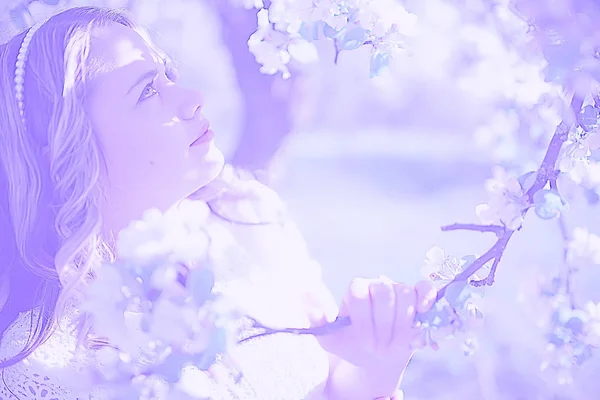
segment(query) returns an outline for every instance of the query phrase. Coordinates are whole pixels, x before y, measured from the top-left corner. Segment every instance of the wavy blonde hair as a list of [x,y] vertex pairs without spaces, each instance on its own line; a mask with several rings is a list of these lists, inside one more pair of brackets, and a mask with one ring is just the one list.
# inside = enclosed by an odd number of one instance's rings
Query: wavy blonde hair
[[81,295],[83,284],[93,276],[94,266],[113,256],[100,236],[101,217],[100,204],[103,195],[101,183],[105,168],[102,150],[86,112],[86,97],[90,80],[101,65],[87,62],[93,28],[117,23],[139,30],[124,11],[89,7],[77,7],[62,12],[47,20],[34,35],[29,47],[24,87],[25,124],[21,120],[15,96],[14,79],[17,56],[26,31],[0,46],[0,235],[0,335],[4,332],[19,313],[40,308],[36,318],[32,317],[30,339],[22,352],[12,359],[0,361],[0,369],[13,365],[27,357],[51,335],[67,303]]
[[[102,184],[106,175],[106,166],[101,147],[86,112],[87,97],[92,89],[90,82],[103,67],[102,62],[88,57],[93,29],[112,23],[118,23],[136,30],[153,50],[163,58],[171,58],[152,43],[149,31],[134,24],[126,11],[91,7],[75,7],[62,12],[47,20],[34,35],[29,47],[24,86],[25,124],[21,120],[16,98],[14,79],[17,56],[26,32],[21,33],[0,47],[0,336],[21,313],[39,308],[39,313],[32,313],[31,332],[28,343],[18,355],[8,360],[0,360],[0,370],[22,361],[51,336],[68,304],[83,298],[85,283],[94,278],[95,267],[105,262],[113,262],[115,256],[106,240],[100,236],[102,222],[100,208],[104,193]],[[196,192],[193,198],[207,202],[215,216],[230,224],[261,225],[281,222],[274,218],[248,221],[220,206],[220,201],[227,192],[237,199],[257,197],[260,202],[268,190],[252,186],[251,194],[242,182],[254,177],[243,177],[238,170],[228,167],[209,185]],[[79,323],[80,343],[91,331],[91,320],[84,314]],[[107,345],[106,340],[92,340],[91,345]]]

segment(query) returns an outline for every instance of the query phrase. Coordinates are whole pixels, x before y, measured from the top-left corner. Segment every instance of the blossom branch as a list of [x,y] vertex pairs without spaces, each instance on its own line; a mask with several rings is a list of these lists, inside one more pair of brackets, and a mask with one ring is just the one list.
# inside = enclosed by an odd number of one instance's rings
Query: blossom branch
[[304,335],[308,334],[316,336],[321,336],[329,334],[345,326],[350,325],[350,319],[347,317],[339,317],[334,321],[317,327],[309,328],[283,328],[277,329],[266,326],[254,319],[250,317],[251,325],[250,329],[258,330],[260,332],[238,340],[238,344],[242,344],[253,339],[274,334],[284,333],[298,335]]
[[568,258],[568,246],[570,239],[570,235],[569,235],[565,220],[562,214],[558,219],[559,229],[560,229],[563,245],[563,260],[565,267],[565,275],[564,280],[565,290],[568,297],[571,308],[575,309],[575,301],[574,294],[572,290],[572,277],[574,272],[575,272],[571,265],[569,265]]
[[495,235],[500,235],[505,232],[505,228],[499,225],[491,225],[469,224],[456,223],[454,224],[441,227],[441,230],[445,232],[449,231],[462,230],[474,231],[483,232],[492,232],[497,234]]
[[530,204],[533,199],[533,195],[538,191],[544,188],[548,182],[556,178],[556,174],[555,165],[558,159],[559,154],[563,144],[567,140],[569,132],[573,124],[568,124],[563,120],[558,126],[552,138],[540,167],[537,172],[536,179],[534,183],[525,194]]
[[[454,278],[451,282],[440,289],[437,294],[436,301],[442,300],[447,289],[452,283],[459,281],[466,281],[489,261],[494,260],[490,273],[484,280],[476,281],[475,286],[492,285],[494,281],[498,265],[511,238],[515,231],[496,225],[458,224],[459,223],[442,227],[442,231],[467,230],[482,232],[494,232],[498,237],[496,243],[485,253],[478,258]],[[538,169],[535,182],[525,194],[530,204],[535,193],[546,186],[550,180],[556,179],[555,166],[563,144],[567,140],[569,132],[573,124],[569,124],[563,120],[557,127],[548,147],[539,169]],[[253,326],[264,331],[242,340],[246,341],[257,337],[280,333],[307,334],[322,335],[351,324],[349,316],[338,317],[335,321],[316,328],[302,329],[272,329],[257,323]],[[572,110],[579,110],[584,102],[574,96],[571,106]],[[522,212],[526,215],[529,207]]]
[[514,232],[515,231],[507,230],[503,236],[499,237],[495,244],[485,253],[478,258],[463,271],[457,275],[451,282],[440,289],[435,300],[438,301],[443,298],[446,290],[450,284],[459,281],[465,281],[474,274],[486,264],[493,259],[499,259],[504,252],[508,243]]
[[[486,252],[478,258],[454,278],[451,282],[440,289],[437,294],[436,301],[442,300],[447,289],[452,283],[459,281],[466,281],[486,264],[490,261],[494,260],[491,270],[487,277],[480,281],[476,281],[475,286],[491,285],[494,283],[496,271],[501,259],[512,236],[516,231],[498,225],[455,224],[442,227],[442,231],[466,230],[482,232],[494,232],[498,237],[496,243]],[[536,175],[536,179],[534,183],[525,194],[529,204],[532,202],[534,194],[545,187],[548,182],[556,180],[557,174],[555,168],[562,146],[568,138],[568,134],[574,123],[569,123],[563,120],[557,127]],[[316,328],[300,329],[287,328],[283,329],[272,329],[255,322],[253,327],[264,331],[242,340],[242,342],[258,337],[279,333],[304,334],[323,335],[352,324],[349,316],[338,317],[335,321]],[[577,115],[583,103],[582,99],[574,97],[571,104],[571,108]],[[526,207],[522,214],[527,214],[530,207]]]
[[[557,176],[556,165],[561,149],[568,137],[568,134],[573,125],[563,120],[557,127],[552,137],[539,169],[536,174],[536,178],[534,184],[526,191],[525,196],[530,204],[533,200],[533,197],[536,192],[544,188],[549,181],[555,181]],[[445,292],[449,285],[457,281],[465,281],[485,265],[485,264],[494,258],[494,263],[488,277],[483,280],[486,284],[494,281],[497,267],[504,252],[515,230],[506,230],[504,233],[500,234],[497,241],[488,251],[478,258],[463,271],[456,276],[451,282],[440,289],[437,296],[436,301],[444,297]],[[575,95],[572,100],[570,108],[577,117],[583,104],[583,99]],[[528,209],[522,212],[526,214]]]
[[470,282],[471,285],[476,287],[487,286],[491,286],[494,284],[495,280],[495,276],[497,268],[502,256],[502,254],[498,255],[500,256],[495,257],[490,272],[487,277],[481,280],[474,280]]

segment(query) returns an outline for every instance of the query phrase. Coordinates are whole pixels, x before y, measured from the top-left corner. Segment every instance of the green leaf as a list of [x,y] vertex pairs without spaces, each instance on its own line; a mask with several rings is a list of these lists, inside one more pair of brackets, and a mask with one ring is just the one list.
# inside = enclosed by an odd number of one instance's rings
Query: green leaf
[[537,176],[537,171],[530,171],[518,177],[518,181],[523,191],[526,191],[530,189],[534,184],[536,180]]
[[590,105],[586,105],[582,110],[580,116],[580,123],[587,129],[591,129],[598,125],[598,110],[594,106]]
[[206,370],[216,362],[217,355],[225,353],[227,351],[228,339],[228,333],[226,329],[221,327],[216,329],[212,334],[206,349],[203,353],[196,357],[196,361],[195,363],[198,368],[202,370]]
[[370,77],[373,78],[381,73],[381,71],[389,65],[390,57],[388,53],[382,53],[378,51],[371,57],[370,64]]
[[339,45],[341,49],[346,50],[352,50],[356,49],[360,47],[364,44],[368,37],[367,31],[361,27],[355,27],[345,32],[339,41]]
[[312,23],[303,22],[300,28],[298,33],[306,40],[310,42],[314,41],[319,39],[319,24],[318,22]]
[[566,201],[565,203],[556,189],[542,189],[535,193],[533,197],[533,201],[535,205],[535,213],[542,219],[548,220],[560,216],[561,212],[565,210],[566,206]]
[[187,288],[192,295],[194,302],[201,307],[211,296],[215,280],[213,272],[208,268],[200,268],[191,271],[186,283]]
[[444,296],[448,302],[452,307],[456,309],[460,309],[464,307],[465,303],[471,298],[471,294],[469,292],[468,285],[466,281],[456,281],[450,283],[446,289]]
[[332,27],[326,23],[325,23],[323,27],[323,34],[327,37],[333,39],[337,38],[337,37],[340,32]]
[[190,355],[182,353],[177,351],[173,351],[161,364],[157,366],[155,372],[163,377],[167,382],[171,383],[175,383],[179,381],[181,377],[183,367],[187,364],[191,364]]

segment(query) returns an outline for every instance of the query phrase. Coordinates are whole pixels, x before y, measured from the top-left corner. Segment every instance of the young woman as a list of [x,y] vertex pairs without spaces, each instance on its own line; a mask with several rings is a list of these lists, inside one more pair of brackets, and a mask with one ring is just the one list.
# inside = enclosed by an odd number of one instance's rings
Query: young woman
[[251,315],[267,325],[303,327],[332,321],[338,314],[351,316],[352,325],[333,334],[317,338],[276,335],[247,342],[235,349],[244,377],[227,391],[215,389],[213,398],[227,398],[288,400],[308,398],[369,400],[394,396],[411,354],[414,312],[430,308],[436,292],[426,284],[409,287],[386,278],[354,280],[339,309],[322,283],[318,265],[311,260],[300,235],[286,216],[279,197],[257,182],[226,178],[223,155],[213,143],[213,134],[202,114],[203,98],[199,92],[178,85],[176,72],[164,55],[123,12],[87,7],[67,10],[22,33],[0,47],[0,247],[1,367],[0,394],[1,399],[97,399],[103,396],[102,388],[91,391],[81,384],[81,367],[98,361],[94,358],[98,345],[93,339],[93,326],[76,307],[100,263],[113,260],[116,233],[151,207],[165,211],[192,195],[213,211],[208,229],[214,237],[214,260],[222,290],[244,302]]

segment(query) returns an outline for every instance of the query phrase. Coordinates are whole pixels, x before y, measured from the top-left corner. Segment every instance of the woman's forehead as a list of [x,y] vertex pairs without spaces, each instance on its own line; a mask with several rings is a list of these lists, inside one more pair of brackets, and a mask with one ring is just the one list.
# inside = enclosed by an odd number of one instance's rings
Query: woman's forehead
[[95,31],[92,32],[92,40],[90,46],[90,51],[89,58],[105,64],[107,69],[111,70],[126,66],[134,61],[142,59],[148,59],[152,60],[156,55],[149,45],[136,31],[131,28],[115,23],[104,27],[100,27]]
[[112,24],[107,26],[98,28],[92,35],[87,65],[89,84],[94,87],[106,84],[119,84],[130,79],[149,64],[159,62],[161,58],[142,36],[131,28],[118,24]]

